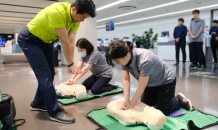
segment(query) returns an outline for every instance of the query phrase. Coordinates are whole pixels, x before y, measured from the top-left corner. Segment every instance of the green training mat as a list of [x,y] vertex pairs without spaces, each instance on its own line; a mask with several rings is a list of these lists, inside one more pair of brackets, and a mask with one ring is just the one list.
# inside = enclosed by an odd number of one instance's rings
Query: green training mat
[[[166,117],[167,121],[167,122],[162,129],[163,130],[194,130],[205,129],[213,126],[218,125],[218,118],[214,116],[207,114],[204,113],[198,110],[188,111],[187,111],[184,109],[179,109],[182,111],[186,112],[186,114],[181,116],[175,117]],[[145,125],[128,126],[124,126],[121,124],[115,119],[107,114],[107,110],[105,109],[100,109],[98,110],[94,110],[87,114],[87,118],[100,127],[99,129],[108,130],[149,130],[149,128]]]
[[[59,102],[64,105],[72,104],[81,102],[93,99],[107,96],[119,93],[122,93],[123,92],[123,88],[117,87],[119,88],[111,90],[109,93],[107,93],[96,95],[91,95],[87,93],[86,98],[82,100],[79,100],[75,98],[73,99],[58,99]],[[58,93],[57,90],[56,93]]]
[[[0,92],[0,102],[3,100],[1,90]],[[3,126],[3,125],[0,120],[0,130]],[[15,130],[17,129],[13,126],[11,130]]]

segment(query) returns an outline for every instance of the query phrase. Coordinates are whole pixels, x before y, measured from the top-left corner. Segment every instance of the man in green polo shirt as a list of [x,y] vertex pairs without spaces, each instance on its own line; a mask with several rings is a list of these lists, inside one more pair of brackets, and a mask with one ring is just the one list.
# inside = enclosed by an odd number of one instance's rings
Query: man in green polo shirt
[[51,5],[42,10],[28,23],[26,28],[21,31],[18,37],[18,42],[23,51],[27,58],[33,70],[38,81],[38,88],[34,99],[30,106],[30,109],[36,111],[48,111],[49,116],[52,121],[56,121],[64,123],[73,123],[76,119],[66,112],[63,108],[58,105],[58,102],[53,84],[54,77],[55,73],[54,66],[53,41],[59,38],[61,41],[65,57],[68,63],[68,73],[81,73],[79,67],[74,64],[74,53],[75,41],[76,33],[79,27],[80,23],[84,21],[87,18],[96,16],[95,5],[92,0],[77,0],[73,3],[65,2],[58,2]]

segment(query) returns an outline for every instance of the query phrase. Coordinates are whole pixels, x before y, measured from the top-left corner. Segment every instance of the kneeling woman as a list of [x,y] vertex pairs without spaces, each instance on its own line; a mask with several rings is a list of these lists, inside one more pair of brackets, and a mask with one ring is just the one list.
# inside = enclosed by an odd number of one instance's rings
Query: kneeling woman
[[87,63],[83,69],[81,74],[74,74],[71,79],[68,80],[65,84],[69,85],[73,84],[86,74],[86,73],[89,69],[92,73],[92,75],[82,83],[86,88],[88,90],[92,90],[90,91],[94,94],[99,94],[110,91],[115,88],[116,88],[116,86],[110,85],[109,82],[112,79],[113,73],[112,67],[107,64],[105,56],[101,53],[99,51],[95,50],[94,49],[93,45],[86,39],[84,38],[77,40],[76,46],[78,50],[78,51],[81,55],[81,58],[78,64],[78,66],[81,69],[85,61]]
[[[184,95],[180,93],[175,97],[176,75],[170,67],[161,59],[155,54],[147,49],[143,49],[133,48],[133,44],[130,42],[122,42],[124,41],[114,41],[110,43],[107,52],[107,56],[106,56],[108,64],[114,66],[113,61],[122,66],[122,79],[124,91],[125,101],[123,105],[119,108],[125,110],[134,106],[138,101],[141,96],[141,102],[142,102],[150,106],[154,106],[161,111],[166,115],[168,115],[173,112],[180,109],[181,106],[188,110],[192,110],[192,106],[190,100],[186,99]],[[130,79],[129,72],[139,81],[139,85],[133,97],[130,101]]]

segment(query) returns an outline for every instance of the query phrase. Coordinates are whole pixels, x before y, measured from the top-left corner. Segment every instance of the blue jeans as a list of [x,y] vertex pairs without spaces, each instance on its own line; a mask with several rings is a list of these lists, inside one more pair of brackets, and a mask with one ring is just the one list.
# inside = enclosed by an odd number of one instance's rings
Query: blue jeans
[[18,42],[29,62],[33,70],[38,81],[38,87],[33,103],[34,104],[38,106],[46,106],[49,115],[52,116],[56,115],[58,113],[63,110],[58,104],[58,100],[56,96],[55,87],[54,89],[53,82],[55,73],[54,66],[54,57],[53,44],[49,44],[44,42],[38,38],[31,34],[27,27],[22,30],[18,36]]

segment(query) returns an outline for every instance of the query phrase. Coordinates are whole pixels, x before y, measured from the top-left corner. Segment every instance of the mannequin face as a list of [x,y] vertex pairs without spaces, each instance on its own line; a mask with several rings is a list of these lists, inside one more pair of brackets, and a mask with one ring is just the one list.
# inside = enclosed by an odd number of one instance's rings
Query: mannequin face
[[77,11],[75,7],[71,7],[71,16],[74,22],[83,22],[85,19],[90,17],[90,15],[86,13],[82,14],[77,14]]
[[123,65],[124,66],[128,64],[131,58],[131,54],[129,51],[126,56],[121,58],[115,59],[111,59],[117,63],[115,64]]

